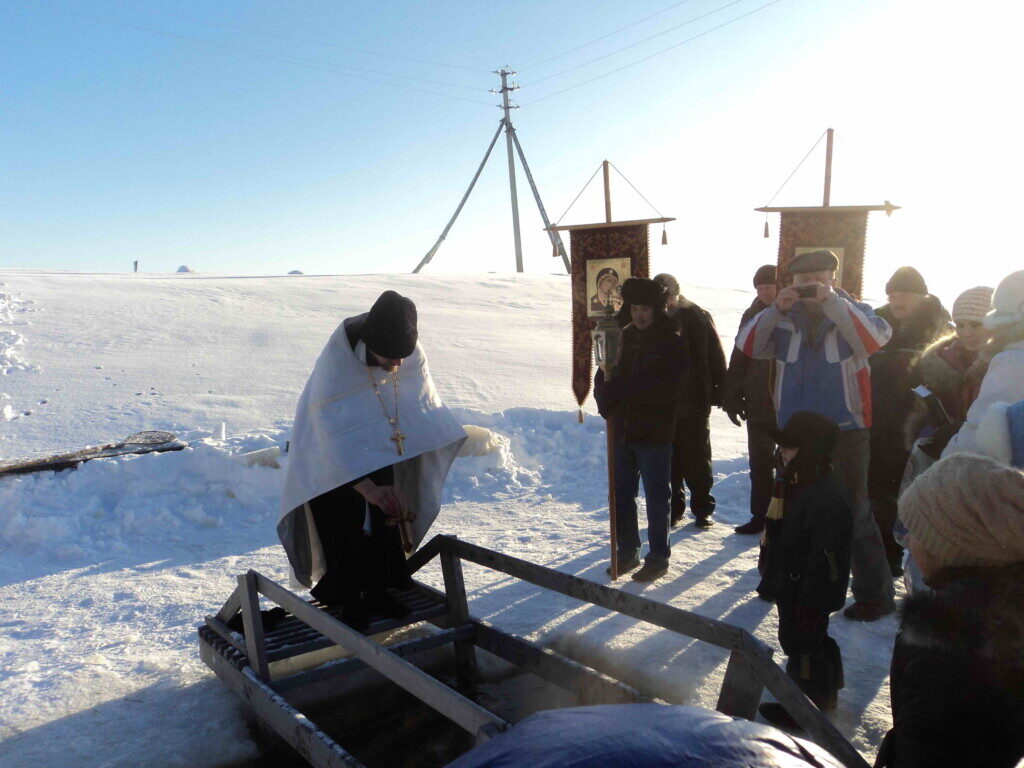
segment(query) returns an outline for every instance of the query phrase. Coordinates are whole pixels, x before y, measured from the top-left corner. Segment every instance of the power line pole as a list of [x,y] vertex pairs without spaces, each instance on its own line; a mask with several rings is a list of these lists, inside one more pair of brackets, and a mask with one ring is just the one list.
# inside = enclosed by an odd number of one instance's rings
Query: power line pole
[[447,236],[465,205],[502,131],[506,132],[506,139],[517,273],[524,272],[518,205],[517,186],[513,151],[517,152],[553,249],[553,256],[561,258],[567,273],[571,273],[570,264],[561,236],[551,225],[510,116],[510,110],[519,107],[510,103],[508,94],[520,86],[508,84],[508,77],[516,74],[506,66],[494,72],[501,77],[502,89],[490,91],[502,95],[503,116],[486,152],[458,206],[437,240],[412,272],[418,273],[430,262]]
[[511,200],[514,241],[517,273],[524,272],[523,263],[517,192],[517,188],[514,158],[514,149],[510,109],[519,107],[510,105],[508,93],[518,89],[518,85],[508,86],[508,77],[516,73],[504,67],[494,73],[501,76],[501,87],[500,92],[502,96],[507,149],[507,155]]

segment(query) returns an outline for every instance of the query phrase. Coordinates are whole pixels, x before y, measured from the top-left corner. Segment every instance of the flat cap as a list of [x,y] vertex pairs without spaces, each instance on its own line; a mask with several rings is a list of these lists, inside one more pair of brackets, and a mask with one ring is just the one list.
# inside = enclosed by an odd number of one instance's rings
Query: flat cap
[[837,271],[839,264],[839,259],[833,251],[826,249],[820,249],[799,254],[790,261],[787,268],[789,274],[824,271]]

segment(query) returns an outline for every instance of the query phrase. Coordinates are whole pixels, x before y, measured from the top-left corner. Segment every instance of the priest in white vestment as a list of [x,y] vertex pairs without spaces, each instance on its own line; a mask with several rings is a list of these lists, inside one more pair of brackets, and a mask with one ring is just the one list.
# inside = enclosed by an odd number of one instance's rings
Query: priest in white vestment
[[333,333],[299,399],[287,458],[286,477],[277,530],[296,579],[321,603],[341,606],[343,620],[356,628],[366,628],[369,613],[398,617],[406,610],[386,592],[411,586],[405,558],[422,540],[439,511],[445,477],[466,435],[441,401],[432,382],[425,354],[419,343],[415,303],[393,291],[385,291],[367,313],[346,319]]

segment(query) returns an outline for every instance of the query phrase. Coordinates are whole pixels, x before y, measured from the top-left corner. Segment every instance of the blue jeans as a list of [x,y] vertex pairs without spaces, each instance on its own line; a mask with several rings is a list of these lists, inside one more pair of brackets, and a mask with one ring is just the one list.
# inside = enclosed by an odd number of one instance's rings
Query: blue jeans
[[636,499],[641,477],[644,485],[648,523],[648,539],[650,550],[646,560],[657,565],[667,565],[670,555],[669,532],[671,485],[671,466],[672,448],[671,444],[660,446],[629,446],[620,444],[615,446],[615,486],[614,491],[617,514],[618,557],[623,559],[639,553],[641,543],[639,535]]

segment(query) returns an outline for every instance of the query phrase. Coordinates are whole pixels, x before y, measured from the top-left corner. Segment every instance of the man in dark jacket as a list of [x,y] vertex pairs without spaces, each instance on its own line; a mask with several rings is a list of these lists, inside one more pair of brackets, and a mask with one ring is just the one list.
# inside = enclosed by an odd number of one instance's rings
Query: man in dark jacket
[[672,474],[671,525],[676,525],[682,520],[686,506],[684,484],[690,490],[690,508],[696,519],[695,526],[709,528],[716,501],[712,494],[713,478],[709,419],[712,406],[721,406],[721,392],[726,370],[724,353],[713,319],[707,311],[681,295],[678,281],[670,274],[662,273],[654,277],[654,281],[665,288],[668,296],[666,312],[676,323],[688,347],[690,364],[686,387],[682,392],[676,423],[672,457]]
[[889,673],[893,726],[883,740],[875,765],[890,768],[1013,768],[1024,755],[1024,571],[1024,472],[981,455],[960,452],[944,459],[916,478],[899,500],[900,517],[908,529],[907,544],[931,591],[918,591],[905,600]]
[[[827,634],[830,614],[844,606],[849,577],[852,534],[852,511],[832,471],[832,456],[841,430],[826,416],[801,410],[790,417],[783,430],[773,430],[783,466],[767,518],[763,541],[763,577],[757,591],[775,599],[779,616],[778,640],[788,658],[787,673],[821,710],[835,710],[839,690],[845,685],[839,645]],[[765,703],[759,710],[769,721],[792,728],[795,723],[779,703]]]
[[[753,534],[762,532],[772,491],[775,445],[769,431],[776,426],[774,405],[771,392],[772,360],[751,359],[734,345],[723,390],[722,405],[731,421],[739,427],[741,420],[746,420],[749,472],[751,486],[750,503],[751,520],[733,529],[740,534]],[[753,281],[757,297],[743,315],[739,326],[740,330],[763,310],[773,303],[777,295],[776,265],[766,264],[756,270]]]
[[937,298],[929,294],[925,280],[915,268],[906,266],[898,268],[885,286],[889,302],[875,312],[894,328],[890,342],[870,357],[873,415],[870,437],[870,457],[868,484],[870,508],[881,533],[890,569],[894,577],[902,574],[902,550],[893,535],[899,489],[909,455],[903,435],[903,427],[914,406],[913,387],[915,383],[914,370],[924,351],[935,341],[953,331],[949,313]]
[[636,497],[642,477],[646,499],[649,551],[643,568],[631,577],[638,581],[653,581],[666,573],[670,555],[669,532],[671,458],[675,418],[687,366],[687,347],[674,322],[665,314],[666,292],[652,280],[631,278],[623,284],[623,306],[619,318],[630,320],[623,330],[621,357],[608,382],[600,369],[595,378],[594,395],[600,413],[608,422],[614,441],[614,496],[617,510],[618,566],[621,573],[639,566],[640,539],[638,529]]

